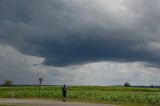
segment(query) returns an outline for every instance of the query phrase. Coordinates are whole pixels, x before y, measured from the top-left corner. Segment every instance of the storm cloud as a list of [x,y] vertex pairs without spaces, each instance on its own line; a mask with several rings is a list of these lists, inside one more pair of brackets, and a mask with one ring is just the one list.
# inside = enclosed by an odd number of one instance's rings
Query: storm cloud
[[64,66],[79,64],[83,64],[102,61],[129,62],[146,62],[150,66],[154,66],[158,67],[160,63],[160,57],[159,53],[160,49],[160,20],[160,1],[156,0],[93,0],[35,0],[31,1],[25,0],[0,0],[0,43],[4,45],[8,45],[13,47],[23,54],[33,56],[41,57],[45,59],[43,64],[53,66],[63,67]]

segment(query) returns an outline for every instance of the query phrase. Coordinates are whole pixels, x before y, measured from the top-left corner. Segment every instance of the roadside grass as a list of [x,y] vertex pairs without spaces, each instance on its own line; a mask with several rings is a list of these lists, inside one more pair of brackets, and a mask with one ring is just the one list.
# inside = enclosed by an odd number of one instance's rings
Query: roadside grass
[[[0,106],[22,106],[22,105],[6,105],[6,104],[0,104]],[[23,106],[24,106],[24,105]]]
[[[155,105],[153,106],[160,105],[160,89],[154,88],[145,88],[125,87],[115,87],[109,86],[111,87],[101,86],[68,86],[67,100],[72,101],[77,100],[75,101],[89,102],[104,103],[115,104],[119,104],[122,106],[148,106]],[[3,98],[10,98],[14,95],[15,98],[33,98],[52,99],[56,99],[60,100],[62,97],[61,86],[42,86],[41,89],[41,93],[39,98],[39,87],[37,86],[14,86],[12,87],[0,87],[0,97]]]

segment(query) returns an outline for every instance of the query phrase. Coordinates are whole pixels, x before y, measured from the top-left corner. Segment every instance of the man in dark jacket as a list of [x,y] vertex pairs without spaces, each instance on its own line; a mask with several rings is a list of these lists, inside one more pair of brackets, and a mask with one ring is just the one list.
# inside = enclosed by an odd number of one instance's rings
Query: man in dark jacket
[[65,103],[65,98],[67,93],[67,89],[66,85],[63,85],[62,90],[63,96],[63,100]]

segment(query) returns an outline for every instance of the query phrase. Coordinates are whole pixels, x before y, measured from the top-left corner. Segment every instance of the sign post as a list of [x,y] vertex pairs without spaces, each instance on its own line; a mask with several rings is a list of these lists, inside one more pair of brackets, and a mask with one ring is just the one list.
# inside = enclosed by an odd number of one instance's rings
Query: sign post
[[39,78],[39,98],[40,96],[40,92],[41,94],[40,89],[41,91],[41,86],[43,79],[44,78]]

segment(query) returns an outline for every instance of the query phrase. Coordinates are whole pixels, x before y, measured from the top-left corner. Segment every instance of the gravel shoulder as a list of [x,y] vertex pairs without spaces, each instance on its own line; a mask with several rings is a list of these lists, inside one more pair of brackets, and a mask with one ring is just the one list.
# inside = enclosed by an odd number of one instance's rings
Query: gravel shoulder
[[102,104],[88,103],[74,102],[65,102],[53,100],[49,100],[37,99],[16,99],[4,98],[0,98],[0,104],[9,104],[16,105],[31,106],[116,106],[114,105]]

